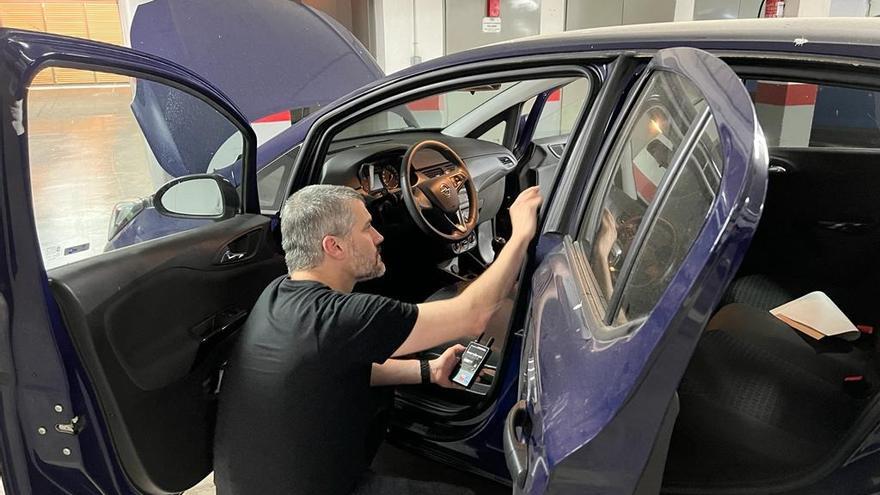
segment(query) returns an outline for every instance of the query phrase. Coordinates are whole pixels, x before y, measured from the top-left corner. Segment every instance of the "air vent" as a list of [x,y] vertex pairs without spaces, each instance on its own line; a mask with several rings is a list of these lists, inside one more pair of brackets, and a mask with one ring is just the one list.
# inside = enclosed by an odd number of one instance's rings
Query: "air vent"
[[553,144],[548,147],[551,153],[558,158],[560,158],[561,157],[564,150],[565,144]]

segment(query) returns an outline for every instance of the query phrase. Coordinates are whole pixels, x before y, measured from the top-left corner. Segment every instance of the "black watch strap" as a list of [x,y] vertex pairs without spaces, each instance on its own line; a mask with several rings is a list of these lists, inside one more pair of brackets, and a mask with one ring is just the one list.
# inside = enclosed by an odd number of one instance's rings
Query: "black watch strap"
[[420,359],[420,364],[421,384],[430,384],[431,382],[430,365],[428,359]]

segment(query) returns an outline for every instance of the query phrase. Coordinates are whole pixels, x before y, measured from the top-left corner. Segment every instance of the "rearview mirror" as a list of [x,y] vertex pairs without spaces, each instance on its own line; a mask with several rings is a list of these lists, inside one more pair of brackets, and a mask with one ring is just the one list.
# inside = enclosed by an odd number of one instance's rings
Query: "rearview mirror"
[[230,218],[238,212],[240,204],[238,194],[235,187],[222,176],[214,174],[197,174],[184,176],[173,180],[162,186],[154,195],[153,204],[157,212],[165,216],[181,218],[204,219],[221,219]]
[[459,91],[468,92],[472,94],[477,92],[492,91],[497,91],[502,88],[500,83],[493,84],[488,84],[470,87],[460,89]]

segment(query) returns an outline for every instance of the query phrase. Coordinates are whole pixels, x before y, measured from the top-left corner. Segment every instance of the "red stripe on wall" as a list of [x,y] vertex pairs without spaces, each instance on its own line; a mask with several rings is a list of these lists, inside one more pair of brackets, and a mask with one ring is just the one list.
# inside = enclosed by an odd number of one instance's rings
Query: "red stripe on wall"
[[559,89],[555,89],[549,96],[547,101],[560,101],[561,97],[561,90]]
[[816,104],[817,90],[817,85],[812,84],[786,83],[758,82],[755,97],[755,103],[767,104],[781,106],[812,105]]
[[413,111],[438,110],[440,109],[440,95],[434,95],[420,99],[406,104],[408,108]]
[[290,122],[291,118],[290,111],[284,111],[268,115],[254,121],[254,123],[282,122]]
[[634,162],[633,164],[633,176],[638,196],[647,203],[650,203],[653,199],[656,193],[657,187],[638,167]]

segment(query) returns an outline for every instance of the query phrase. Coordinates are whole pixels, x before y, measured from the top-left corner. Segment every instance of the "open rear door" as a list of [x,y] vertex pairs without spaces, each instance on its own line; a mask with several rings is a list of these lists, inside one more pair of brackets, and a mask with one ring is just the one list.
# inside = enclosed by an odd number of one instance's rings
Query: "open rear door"
[[658,493],[669,441],[678,408],[676,389],[703,329],[740,262],[758,223],[766,188],[767,149],[748,94],[733,70],[715,56],[690,47],[660,50],[647,65],[614,123],[591,174],[589,189],[552,197],[552,203],[574,204],[573,195],[590,194],[570,232],[544,234],[539,244],[539,264],[532,279],[531,305],[521,367],[520,400],[508,414],[504,441],[515,493],[569,492],[613,494]]

